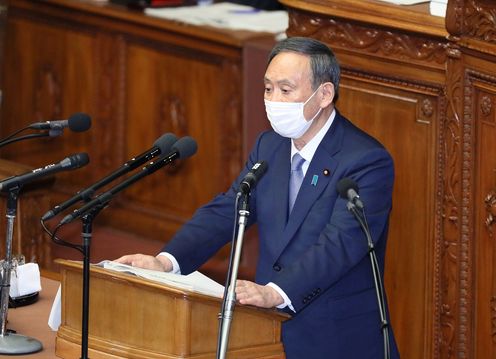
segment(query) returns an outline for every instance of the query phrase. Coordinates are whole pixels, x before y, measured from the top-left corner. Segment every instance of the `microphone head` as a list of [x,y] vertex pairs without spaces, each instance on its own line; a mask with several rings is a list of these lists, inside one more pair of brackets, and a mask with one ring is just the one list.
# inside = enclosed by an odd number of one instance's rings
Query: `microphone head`
[[345,177],[346,178],[343,178],[337,183],[336,188],[337,192],[339,193],[342,198],[348,199],[348,192],[351,188],[352,189],[358,194],[358,186],[356,182],[349,178]]
[[66,158],[60,162],[62,168],[67,169],[76,169],[84,166],[88,164],[89,162],[89,157],[87,153],[79,153],[70,156]]
[[166,133],[160,137],[155,141],[153,145],[154,147],[158,147],[160,150],[160,154],[166,154],[170,152],[173,145],[177,142],[177,138],[174,134],[170,133]]
[[83,132],[87,130],[91,127],[91,117],[88,115],[84,113],[76,113],[72,115],[71,115],[68,120],[68,125],[69,129],[75,132]]
[[172,151],[177,152],[179,156],[178,158],[183,159],[190,157],[196,153],[197,149],[197,144],[195,140],[191,137],[189,136],[185,136],[181,138],[176,142],[175,142],[171,149]]

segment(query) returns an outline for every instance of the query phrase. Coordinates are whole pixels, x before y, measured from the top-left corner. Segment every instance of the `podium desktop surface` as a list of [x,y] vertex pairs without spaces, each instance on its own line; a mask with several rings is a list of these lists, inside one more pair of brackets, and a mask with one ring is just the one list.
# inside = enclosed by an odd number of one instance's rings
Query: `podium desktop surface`
[[6,356],[4,357],[11,357],[17,359],[23,358],[40,359],[51,359],[56,358],[55,351],[55,344],[56,332],[52,331],[48,324],[48,319],[54,298],[60,285],[59,281],[43,277],[42,276],[41,281],[42,290],[39,294],[39,298],[37,302],[26,306],[15,308],[9,308],[8,315],[7,329],[15,330],[18,334],[30,337],[38,340],[42,342],[43,348],[40,352],[31,354]]

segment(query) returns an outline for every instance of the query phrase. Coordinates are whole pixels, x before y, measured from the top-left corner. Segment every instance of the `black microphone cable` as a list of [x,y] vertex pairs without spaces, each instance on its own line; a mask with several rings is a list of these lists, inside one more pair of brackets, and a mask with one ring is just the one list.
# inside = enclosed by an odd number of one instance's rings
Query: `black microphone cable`
[[53,242],[59,245],[65,246],[74,249],[78,251],[82,254],[84,254],[84,250],[82,245],[79,245],[71,243],[62,239],[61,239],[56,235],[58,231],[62,226],[63,225],[59,223],[55,228],[53,232],[50,231],[46,225],[46,224],[41,218],[40,222],[42,227],[45,231],[50,237]]

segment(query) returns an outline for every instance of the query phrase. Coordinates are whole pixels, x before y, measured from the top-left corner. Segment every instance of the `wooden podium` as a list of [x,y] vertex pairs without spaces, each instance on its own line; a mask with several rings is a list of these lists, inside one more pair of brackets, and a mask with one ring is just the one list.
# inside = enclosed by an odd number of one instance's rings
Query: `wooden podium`
[[[172,287],[156,282],[93,266],[90,271],[89,353],[90,359],[113,358],[168,358],[191,358],[200,359],[215,358],[217,345],[218,322],[221,300],[216,298]],[[264,310],[243,306],[236,306],[230,334],[228,358],[261,358],[268,359],[285,358],[281,340],[281,324],[288,316],[274,311]],[[62,321],[56,337],[56,356],[63,358],[75,358],[80,356],[82,308],[82,263],[63,260],[58,260],[61,270],[62,300]]]

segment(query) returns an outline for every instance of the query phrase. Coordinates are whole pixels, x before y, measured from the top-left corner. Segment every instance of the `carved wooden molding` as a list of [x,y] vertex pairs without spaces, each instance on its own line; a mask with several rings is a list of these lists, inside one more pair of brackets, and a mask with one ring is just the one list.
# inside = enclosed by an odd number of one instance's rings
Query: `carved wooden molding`
[[391,59],[395,59],[403,61],[408,60],[420,63],[433,65],[437,67],[446,63],[446,42],[440,40],[419,36],[421,35],[409,36],[404,32],[382,29],[375,26],[368,26],[364,24],[352,23],[327,16],[322,16],[317,14],[301,13],[295,10],[289,9],[289,26],[287,30],[288,36],[306,36],[315,38],[329,44],[333,48],[351,49],[366,54]]
[[496,8],[493,3],[492,7],[483,4],[473,0],[467,4],[465,23],[466,30],[468,35],[486,42],[496,43]]
[[[443,300],[445,291],[444,285],[444,258],[446,245],[443,238],[444,228],[443,218],[444,210],[444,178],[446,165],[444,160],[445,156],[445,152],[441,149],[438,153],[438,167],[436,175],[436,188],[441,189],[436,192],[435,210],[436,216],[435,227],[433,279],[434,300],[433,317],[434,318],[433,337],[436,338],[433,342],[433,357],[439,359],[441,350],[443,344],[444,332],[448,338],[454,327],[452,320],[445,320],[452,317],[448,307],[443,307]],[[439,107],[438,124],[439,131],[438,145],[440,149],[444,147],[446,133],[441,129],[445,128],[448,100],[446,96],[440,96],[438,105]],[[444,315],[444,321],[439,320]]]
[[469,69],[463,71],[461,62],[451,58],[448,62],[448,73],[450,73],[447,84],[448,113],[446,125],[444,129],[444,162],[446,173],[444,177],[446,181],[443,190],[445,194],[443,199],[444,245],[441,255],[443,268],[441,285],[442,291],[441,303],[442,310],[440,319],[442,330],[440,358],[467,358],[471,352],[471,337],[472,319],[471,315],[473,284],[471,279],[472,275],[473,244],[470,240],[474,225],[472,216],[474,204],[472,195],[474,179],[472,169],[474,165],[472,137],[475,130],[472,107],[474,94],[474,81],[496,84],[496,77]]
[[491,115],[493,107],[493,102],[492,98],[486,95],[484,95],[480,100],[479,106],[481,111],[481,113],[484,117],[488,117]]
[[492,238],[493,234],[493,226],[496,221],[496,191],[492,189],[486,196],[484,200],[485,207],[486,213],[486,217],[485,224],[489,234]]
[[496,5],[494,1],[486,0],[449,0],[446,21],[448,31],[453,35],[460,36],[467,36],[490,43],[496,44]]
[[421,108],[420,106],[422,117],[431,119],[434,112],[434,107],[432,101],[429,99],[423,99],[421,103]]
[[492,342],[495,343],[496,343],[496,296],[493,296],[491,299],[490,303],[491,309],[491,330]]
[[[343,65],[341,67],[341,77],[359,78],[372,83],[380,83],[381,85],[385,85],[389,87],[402,89],[408,91],[426,94],[434,96],[441,96],[444,90],[440,87],[432,86],[432,84],[417,82],[410,80],[387,77],[367,72],[361,71],[355,68],[350,68]],[[428,109],[424,110],[428,113]]]
[[441,130],[440,147],[441,164],[443,173],[443,194],[441,208],[442,234],[442,244],[440,252],[440,327],[439,346],[436,357],[448,359],[453,358],[457,355],[457,336],[458,326],[457,322],[460,302],[458,301],[460,292],[459,283],[460,274],[458,268],[458,263],[461,257],[460,234],[462,222],[462,176],[461,169],[463,137],[462,130],[461,108],[463,103],[463,77],[461,65],[456,59],[448,58],[448,71],[450,75],[447,79],[446,93],[447,97],[446,120]]

